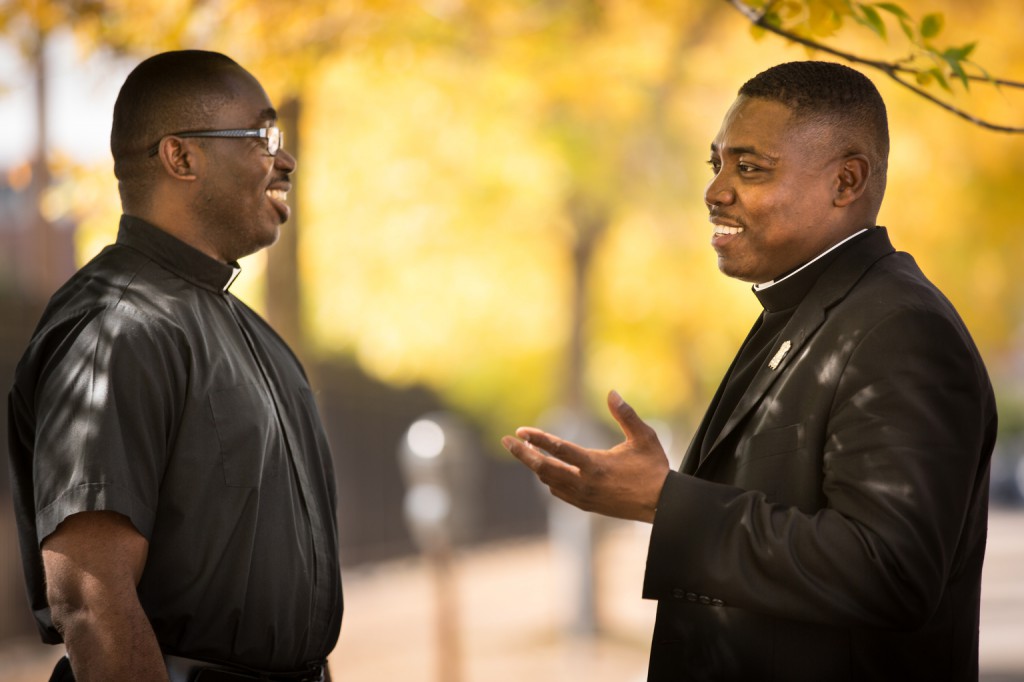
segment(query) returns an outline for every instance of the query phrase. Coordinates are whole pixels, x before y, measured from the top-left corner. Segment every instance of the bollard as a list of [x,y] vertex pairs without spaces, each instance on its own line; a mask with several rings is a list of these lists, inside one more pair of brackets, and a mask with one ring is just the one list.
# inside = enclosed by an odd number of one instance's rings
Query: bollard
[[471,536],[479,514],[475,500],[478,492],[477,470],[467,427],[455,416],[444,411],[425,415],[408,427],[399,451],[399,460],[406,487],[404,506],[405,517],[414,539],[430,565],[435,589],[438,658],[437,682],[459,682],[461,678],[461,660],[455,572],[452,559],[454,547]]

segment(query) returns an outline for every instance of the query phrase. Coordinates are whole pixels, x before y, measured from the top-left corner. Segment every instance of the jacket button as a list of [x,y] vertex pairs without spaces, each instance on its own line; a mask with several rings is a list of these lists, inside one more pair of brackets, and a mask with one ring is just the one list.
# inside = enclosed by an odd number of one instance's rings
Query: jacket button
[[715,598],[711,600],[711,605],[714,606],[724,606],[724,602],[720,599]]

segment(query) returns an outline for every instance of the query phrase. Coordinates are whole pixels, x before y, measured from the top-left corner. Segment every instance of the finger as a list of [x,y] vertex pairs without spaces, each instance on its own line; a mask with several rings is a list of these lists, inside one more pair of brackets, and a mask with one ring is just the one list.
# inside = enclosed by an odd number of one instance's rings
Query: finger
[[528,447],[528,445],[519,439],[510,436],[506,436],[501,439],[502,446],[517,459],[529,468],[535,472],[543,462],[544,455],[535,449]]
[[502,444],[512,455],[529,468],[547,485],[570,482],[579,476],[579,469],[576,467],[544,453],[529,443],[517,439],[506,435],[502,440]]
[[655,436],[653,429],[642,420],[635,411],[620,395],[617,391],[613,390],[608,393],[607,401],[609,410],[627,438],[632,439],[645,440]]
[[529,427],[522,427],[516,430],[516,435],[524,441],[536,448],[541,448],[557,459],[567,462],[582,469],[591,460],[586,448],[535,428]]

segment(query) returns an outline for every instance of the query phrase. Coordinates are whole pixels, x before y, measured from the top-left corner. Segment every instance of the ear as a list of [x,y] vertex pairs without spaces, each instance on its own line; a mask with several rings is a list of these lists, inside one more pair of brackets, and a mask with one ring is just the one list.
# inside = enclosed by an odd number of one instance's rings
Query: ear
[[177,180],[193,181],[197,179],[196,170],[198,158],[198,148],[191,144],[190,140],[173,136],[165,136],[160,142],[158,148],[158,157],[165,172],[169,176]]
[[836,180],[833,202],[836,207],[845,207],[851,205],[864,194],[871,171],[870,162],[864,154],[854,154],[841,160]]

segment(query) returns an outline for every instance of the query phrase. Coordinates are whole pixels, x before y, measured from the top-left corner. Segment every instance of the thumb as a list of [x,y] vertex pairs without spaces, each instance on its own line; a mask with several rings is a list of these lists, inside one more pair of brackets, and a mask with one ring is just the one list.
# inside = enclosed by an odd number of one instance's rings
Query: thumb
[[623,399],[617,391],[611,390],[607,399],[609,410],[628,439],[648,437],[653,431],[637,414],[635,410]]

